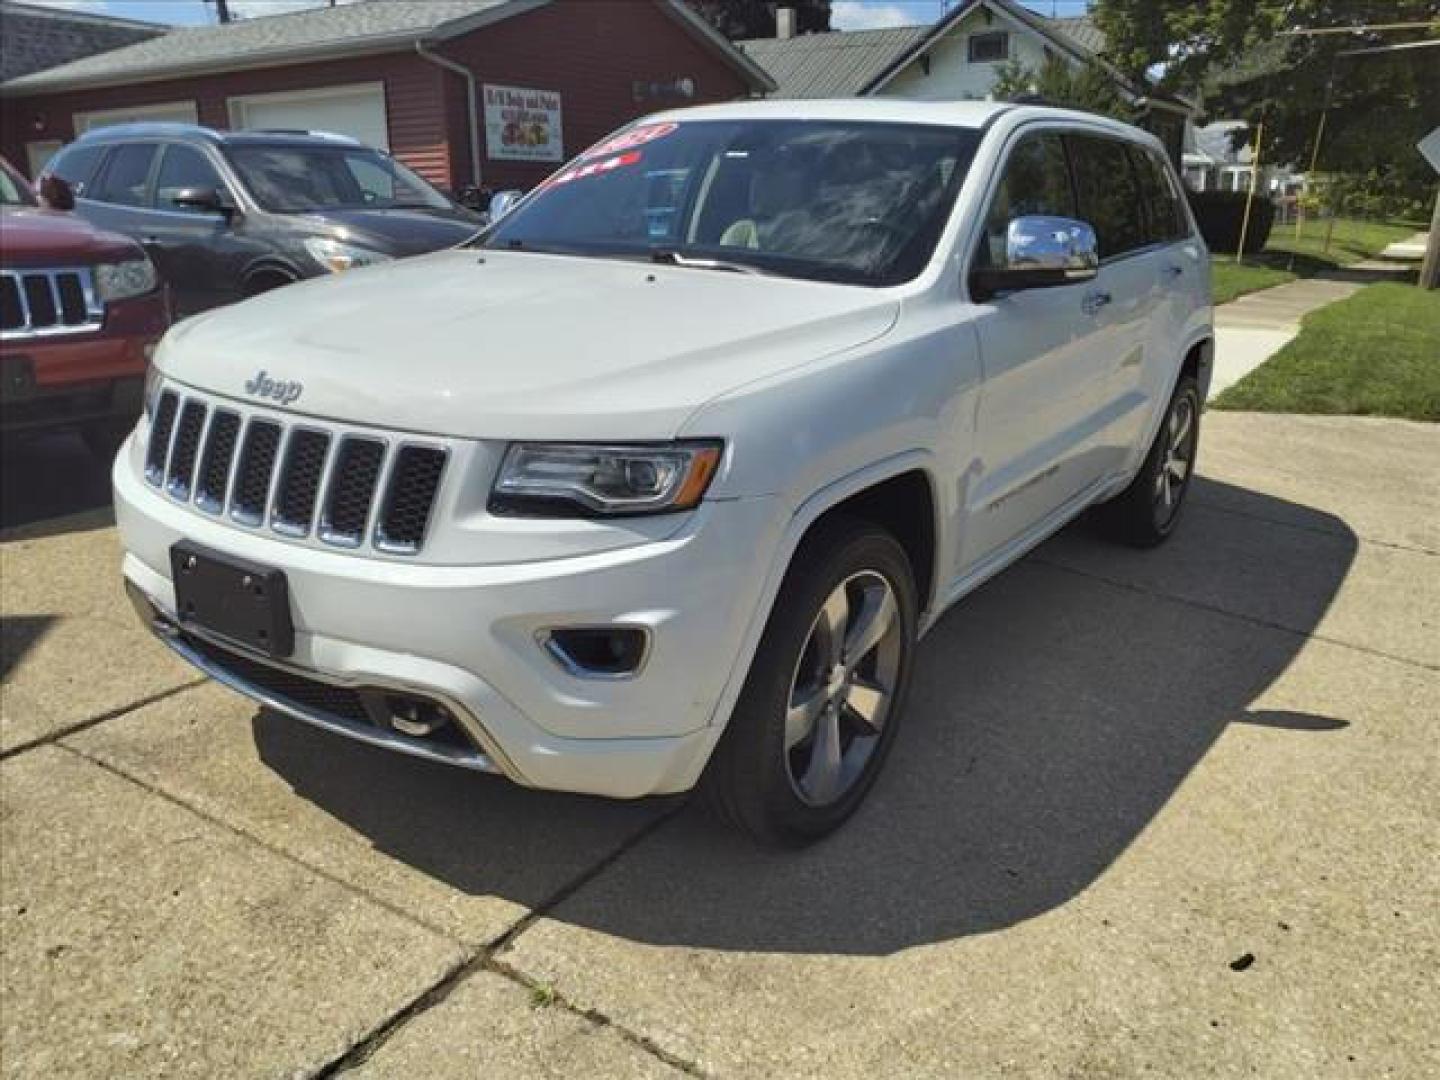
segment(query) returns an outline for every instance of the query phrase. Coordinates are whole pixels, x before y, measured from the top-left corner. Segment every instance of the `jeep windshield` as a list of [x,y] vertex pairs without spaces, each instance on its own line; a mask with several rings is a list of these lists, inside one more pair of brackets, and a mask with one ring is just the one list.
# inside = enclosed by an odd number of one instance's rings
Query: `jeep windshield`
[[753,271],[801,278],[866,285],[891,285],[916,277],[932,254],[980,138],[980,132],[965,128],[851,121],[741,120],[651,123],[635,126],[591,149],[551,177],[522,204],[475,240],[481,246],[498,249],[644,259],[700,269]]
[[369,148],[314,145],[261,145],[228,146],[226,155],[256,202],[265,210],[274,213],[297,213],[349,209],[452,209],[450,202],[421,178],[391,158]]

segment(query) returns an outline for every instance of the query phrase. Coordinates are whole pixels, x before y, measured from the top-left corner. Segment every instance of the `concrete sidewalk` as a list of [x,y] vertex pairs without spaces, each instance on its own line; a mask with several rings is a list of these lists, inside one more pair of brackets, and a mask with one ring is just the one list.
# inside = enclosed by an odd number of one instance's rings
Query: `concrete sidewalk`
[[1419,231],[1409,238],[1390,244],[1378,254],[1381,259],[1416,262],[1423,260],[1429,239],[1429,231]]
[[1311,312],[1352,295],[1366,284],[1396,279],[1409,269],[1402,265],[1375,260],[1368,260],[1324,274],[1298,280],[1247,294],[1215,308],[1216,344],[1215,372],[1208,397],[1212,399],[1266,361],[1297,335],[1302,318]]

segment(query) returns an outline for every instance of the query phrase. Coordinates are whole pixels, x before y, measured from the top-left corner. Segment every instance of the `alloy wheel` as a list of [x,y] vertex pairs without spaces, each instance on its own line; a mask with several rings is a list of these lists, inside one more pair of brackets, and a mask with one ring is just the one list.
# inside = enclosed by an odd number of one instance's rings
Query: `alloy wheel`
[[794,674],[788,698],[783,745],[787,775],[796,796],[811,806],[830,806],[843,797],[862,776],[881,739],[899,677],[904,635],[894,589],[884,576],[870,569],[851,575],[835,587],[817,613]]
[[1163,445],[1155,482],[1154,503],[1156,524],[1163,529],[1176,515],[1193,467],[1195,444],[1194,437],[1196,408],[1193,397],[1188,394],[1183,394],[1177,398],[1167,419]]

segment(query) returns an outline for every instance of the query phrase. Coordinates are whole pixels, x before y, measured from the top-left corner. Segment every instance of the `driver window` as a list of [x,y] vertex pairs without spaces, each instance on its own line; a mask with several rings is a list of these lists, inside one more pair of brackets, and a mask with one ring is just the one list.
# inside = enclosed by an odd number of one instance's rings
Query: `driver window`
[[174,197],[185,189],[200,188],[222,189],[223,185],[218,175],[203,153],[190,147],[179,145],[169,145],[165,150],[156,184],[156,208],[164,210],[182,212],[205,212],[173,204]]
[[1005,265],[1007,232],[1010,221],[1020,216],[1043,215],[1076,218],[1075,203],[1062,138],[1058,132],[1025,137],[1011,154],[986,216],[984,233],[976,261],[976,266],[1000,268]]

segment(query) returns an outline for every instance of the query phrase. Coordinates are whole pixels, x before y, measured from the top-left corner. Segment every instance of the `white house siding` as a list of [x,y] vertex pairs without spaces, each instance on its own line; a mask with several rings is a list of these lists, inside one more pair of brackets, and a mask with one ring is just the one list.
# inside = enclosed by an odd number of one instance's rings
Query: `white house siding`
[[968,59],[968,42],[971,35],[1002,31],[1009,33],[1009,58],[1037,71],[1045,64],[1046,52],[1043,41],[1029,29],[997,15],[986,21],[986,9],[978,7],[956,23],[944,37],[928,51],[930,73],[926,75],[921,58],[914,61],[876,91],[879,95],[929,100],[985,99],[989,95],[1002,66],[1001,62],[971,63]]

